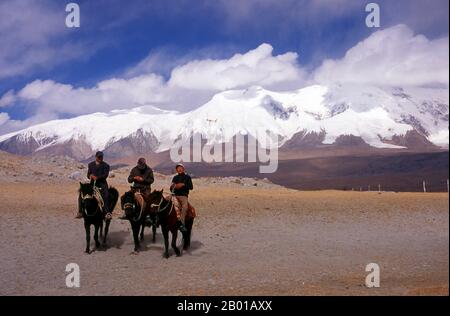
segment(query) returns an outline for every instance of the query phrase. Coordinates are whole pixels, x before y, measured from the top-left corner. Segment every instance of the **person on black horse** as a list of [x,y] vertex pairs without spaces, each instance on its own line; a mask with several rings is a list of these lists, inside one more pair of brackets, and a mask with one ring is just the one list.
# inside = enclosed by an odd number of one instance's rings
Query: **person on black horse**
[[[109,196],[107,179],[109,175],[110,167],[107,163],[103,161],[103,152],[99,151],[95,155],[95,161],[88,164],[87,178],[90,180],[91,184],[95,186],[100,189],[101,194],[103,201],[103,211],[107,217],[111,217],[111,210],[108,209],[109,205]],[[82,218],[83,216],[81,209],[81,200],[79,197],[78,213],[76,218]]]
[[[134,193],[140,193],[144,198],[151,193],[151,185],[154,181],[153,171],[147,164],[145,158],[139,158],[137,164],[131,171],[128,178],[128,182],[131,183],[131,191]],[[120,219],[126,219],[125,213]]]

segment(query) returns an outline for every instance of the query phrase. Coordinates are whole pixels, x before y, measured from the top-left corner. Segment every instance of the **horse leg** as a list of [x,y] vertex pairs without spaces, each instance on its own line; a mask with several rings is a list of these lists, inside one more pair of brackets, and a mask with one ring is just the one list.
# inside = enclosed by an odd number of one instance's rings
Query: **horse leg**
[[144,239],[144,235],[145,223],[142,223],[141,228],[140,236],[140,240],[143,241]]
[[189,249],[191,240],[191,235],[193,223],[193,219],[188,219],[187,218],[185,227],[186,225],[187,232],[184,234],[183,239],[183,250],[185,250]]
[[111,220],[106,220],[105,224],[105,228],[103,240],[103,244],[106,245],[106,241],[109,230],[109,228]]
[[98,224],[96,225],[94,225],[94,236],[95,244],[96,248],[99,248],[100,246],[99,238],[98,236],[100,225]]
[[101,239],[103,235],[103,220],[102,220],[99,225],[99,235]]
[[164,256],[165,258],[169,258],[169,253],[168,249],[169,247],[169,243],[168,228],[162,226],[162,232],[164,239],[164,248],[165,246]]
[[155,243],[156,241],[156,229],[157,231],[156,225],[153,225],[152,228],[153,235],[152,238],[152,242]]
[[88,255],[90,252],[90,224],[85,221],[84,226],[85,226],[86,238],[86,247],[85,251]]
[[139,236],[139,232],[140,224],[137,224],[133,223],[132,226],[133,238],[135,246],[134,249],[135,252],[139,252],[140,248]]
[[171,245],[174,250],[176,254],[176,256],[181,256],[181,253],[176,244],[177,240],[177,233],[178,235],[177,229],[174,229],[172,232],[172,241]]

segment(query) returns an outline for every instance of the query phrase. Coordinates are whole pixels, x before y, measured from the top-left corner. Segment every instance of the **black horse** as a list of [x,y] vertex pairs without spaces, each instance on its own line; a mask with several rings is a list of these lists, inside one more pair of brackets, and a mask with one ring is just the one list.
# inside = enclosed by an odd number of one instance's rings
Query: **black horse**
[[[178,227],[177,216],[171,199],[164,198],[163,194],[163,190],[158,191],[154,190],[149,196],[147,200],[151,205],[152,208],[156,208],[156,211],[164,239],[164,247],[165,245],[164,257],[169,259],[169,230],[172,235],[172,240],[171,245],[177,256],[181,256],[181,253],[177,246]],[[186,216],[185,225],[187,232],[183,234],[183,249],[186,250],[190,247],[191,234],[194,221],[193,217]]]
[[134,191],[127,191],[121,198],[121,208],[124,210],[126,218],[129,220],[132,230],[134,243],[134,251],[139,253],[140,247],[140,241],[144,240],[144,234],[145,226],[149,224],[148,221],[148,217],[150,217],[153,234],[152,241],[155,243],[156,239],[157,221],[156,214],[150,211],[150,204],[146,204],[143,209],[141,204],[136,200]]
[[[100,236],[103,236],[103,245],[106,245],[106,240],[109,229],[111,218],[105,218],[105,213],[101,209],[97,200],[95,197],[94,186],[89,183],[80,183],[79,195],[79,199],[84,221],[84,225],[86,233],[86,248],[85,252],[89,254],[90,252],[90,226],[94,225],[94,239],[96,248],[100,248],[100,244],[98,236],[100,229]],[[113,211],[118,200],[119,193],[116,188],[111,187],[108,189],[109,193],[109,210]],[[105,221],[105,230],[103,235],[103,221]]]

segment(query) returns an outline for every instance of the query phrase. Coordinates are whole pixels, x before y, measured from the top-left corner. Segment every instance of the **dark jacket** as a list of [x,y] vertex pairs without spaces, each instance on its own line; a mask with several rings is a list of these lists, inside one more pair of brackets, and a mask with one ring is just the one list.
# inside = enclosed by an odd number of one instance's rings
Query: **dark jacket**
[[[174,193],[175,195],[184,196],[188,196],[190,190],[193,190],[193,186],[191,177],[187,174],[185,173],[181,173],[183,174],[178,174],[173,177],[172,182],[171,189]],[[178,184],[179,183],[183,183],[185,184],[182,188],[178,189],[174,189],[174,184]]]
[[[96,162],[94,161],[88,164],[88,169],[87,176],[90,180],[90,175],[93,175],[97,177],[96,184],[98,186],[102,186],[107,185],[107,181],[106,180],[109,174],[110,167],[107,163],[102,161],[100,164],[96,164]],[[91,180],[91,184],[95,181]]]
[[[149,167],[148,166],[144,169],[139,169],[137,166],[132,169],[128,178],[128,182],[131,183],[135,182],[134,183],[134,188],[143,189],[145,188],[150,189],[151,185],[154,181],[154,179],[153,170]],[[138,181],[134,180],[134,176],[139,176],[143,178],[143,181]]]

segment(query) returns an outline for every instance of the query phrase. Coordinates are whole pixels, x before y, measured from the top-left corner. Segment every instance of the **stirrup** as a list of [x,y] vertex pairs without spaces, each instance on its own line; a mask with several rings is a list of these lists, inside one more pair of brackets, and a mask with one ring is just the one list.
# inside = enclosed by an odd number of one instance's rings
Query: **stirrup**
[[152,219],[148,216],[147,216],[144,221],[146,225],[150,226],[148,227],[155,225],[155,224]]
[[183,233],[187,233],[188,231],[184,224],[180,223],[179,227],[177,228]]

